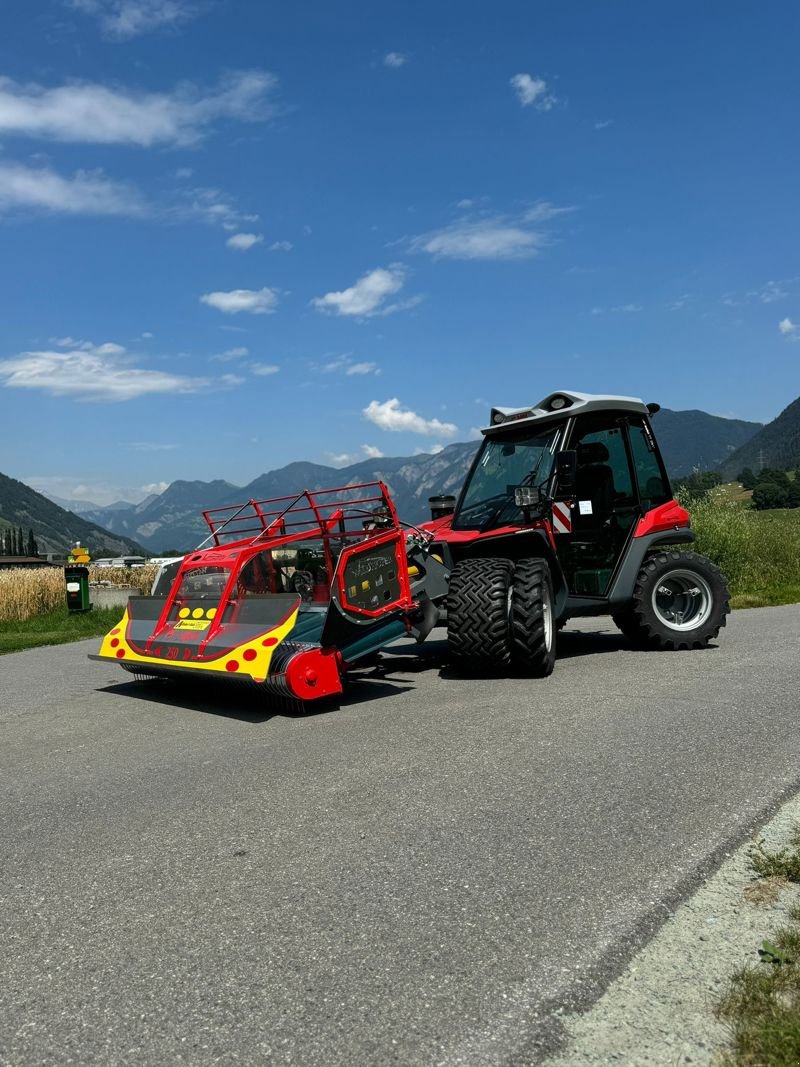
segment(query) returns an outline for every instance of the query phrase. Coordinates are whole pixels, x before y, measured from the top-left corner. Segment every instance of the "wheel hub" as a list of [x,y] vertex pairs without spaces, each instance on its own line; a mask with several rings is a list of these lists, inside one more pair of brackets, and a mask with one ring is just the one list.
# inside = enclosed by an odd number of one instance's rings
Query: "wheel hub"
[[694,630],[701,626],[709,616],[713,601],[713,597],[710,587],[704,578],[695,572],[683,569],[675,569],[665,573],[652,593],[652,604],[655,614],[664,625],[676,631]]

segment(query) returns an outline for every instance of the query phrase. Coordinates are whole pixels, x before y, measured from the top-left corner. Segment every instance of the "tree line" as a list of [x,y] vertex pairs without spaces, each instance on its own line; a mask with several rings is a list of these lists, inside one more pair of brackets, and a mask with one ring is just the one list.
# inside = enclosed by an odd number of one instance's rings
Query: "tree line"
[[[752,491],[751,505],[758,510],[768,510],[780,508],[800,508],[800,470],[794,472],[793,477],[786,471],[765,467],[757,473],[748,467],[739,472],[736,479],[744,489]],[[717,471],[705,471],[694,473],[679,480],[675,486],[688,501],[702,499],[713,489],[722,483],[722,476]]]
[[38,546],[32,529],[28,529],[27,540],[22,527],[15,528],[7,527],[0,537],[0,554],[4,556],[28,556],[33,557],[39,554]]

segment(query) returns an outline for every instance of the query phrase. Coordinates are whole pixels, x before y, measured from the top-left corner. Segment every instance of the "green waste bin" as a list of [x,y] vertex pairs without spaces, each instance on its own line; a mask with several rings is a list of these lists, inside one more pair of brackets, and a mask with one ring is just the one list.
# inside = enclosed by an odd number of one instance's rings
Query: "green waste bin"
[[69,612],[83,612],[91,609],[89,586],[89,572],[87,567],[78,565],[65,566],[66,598]]

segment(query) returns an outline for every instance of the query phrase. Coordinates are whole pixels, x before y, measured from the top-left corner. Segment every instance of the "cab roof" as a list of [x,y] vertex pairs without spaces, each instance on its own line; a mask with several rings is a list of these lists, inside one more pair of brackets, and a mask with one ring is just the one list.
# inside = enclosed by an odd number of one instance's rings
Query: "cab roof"
[[550,422],[587,413],[610,411],[627,412],[648,415],[658,410],[658,405],[652,404],[647,405],[640,398],[602,394],[589,394],[566,390],[561,390],[550,394],[537,404],[529,407],[517,408],[493,407],[490,413],[490,425],[481,430],[484,435],[522,424]]

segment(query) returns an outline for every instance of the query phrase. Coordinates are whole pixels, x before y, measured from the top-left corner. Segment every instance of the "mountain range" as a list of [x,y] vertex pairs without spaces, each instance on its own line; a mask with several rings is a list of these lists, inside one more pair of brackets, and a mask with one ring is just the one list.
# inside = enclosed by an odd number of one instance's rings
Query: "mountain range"
[[[477,447],[477,441],[450,444],[435,454],[369,459],[341,468],[300,461],[264,473],[243,487],[227,481],[173,481],[161,495],[151,495],[135,505],[124,500],[103,507],[86,500],[49,499],[19,482],[0,473],[0,529],[6,524],[33,530],[42,551],[64,552],[76,539],[86,542],[94,555],[159,554],[187,551],[204,539],[208,532],[201,511],[236,504],[249,500],[293,495],[303,489],[317,490],[381,480],[388,484],[400,516],[410,523],[422,521],[429,516],[428,496],[459,492]],[[678,411],[664,409],[654,417],[654,427],[670,474],[674,479],[698,470],[719,469],[729,479],[745,466],[783,466],[800,465],[800,397],[770,424],[724,418],[696,410]]]
[[[369,459],[340,469],[307,462],[295,462],[265,473],[243,487],[224,481],[174,481],[160,496],[150,497],[135,505],[124,503],[104,507],[75,505],[81,516],[121,536],[141,542],[153,553],[184,551],[197,545],[208,533],[201,511],[248,501],[294,494],[304,488],[318,490],[382,479],[389,487],[401,518],[413,523],[429,518],[428,496],[445,493],[458,494],[477,447],[476,441],[451,444],[437,453],[408,457]],[[699,411],[673,411],[666,409],[658,413],[654,424],[670,474],[676,478],[693,470],[715,468],[763,427],[761,423],[726,419]]]
[[733,479],[742,470],[747,467],[756,472],[764,466],[785,470],[800,467],[800,396],[779,414],[774,420],[760,429],[745,442],[720,465],[720,472],[725,480]]
[[148,554],[139,543],[123,534],[112,532],[61,506],[19,481],[0,473],[0,531],[9,526],[22,529],[25,535],[32,528],[40,552],[66,555],[76,541],[90,548],[94,557]]

